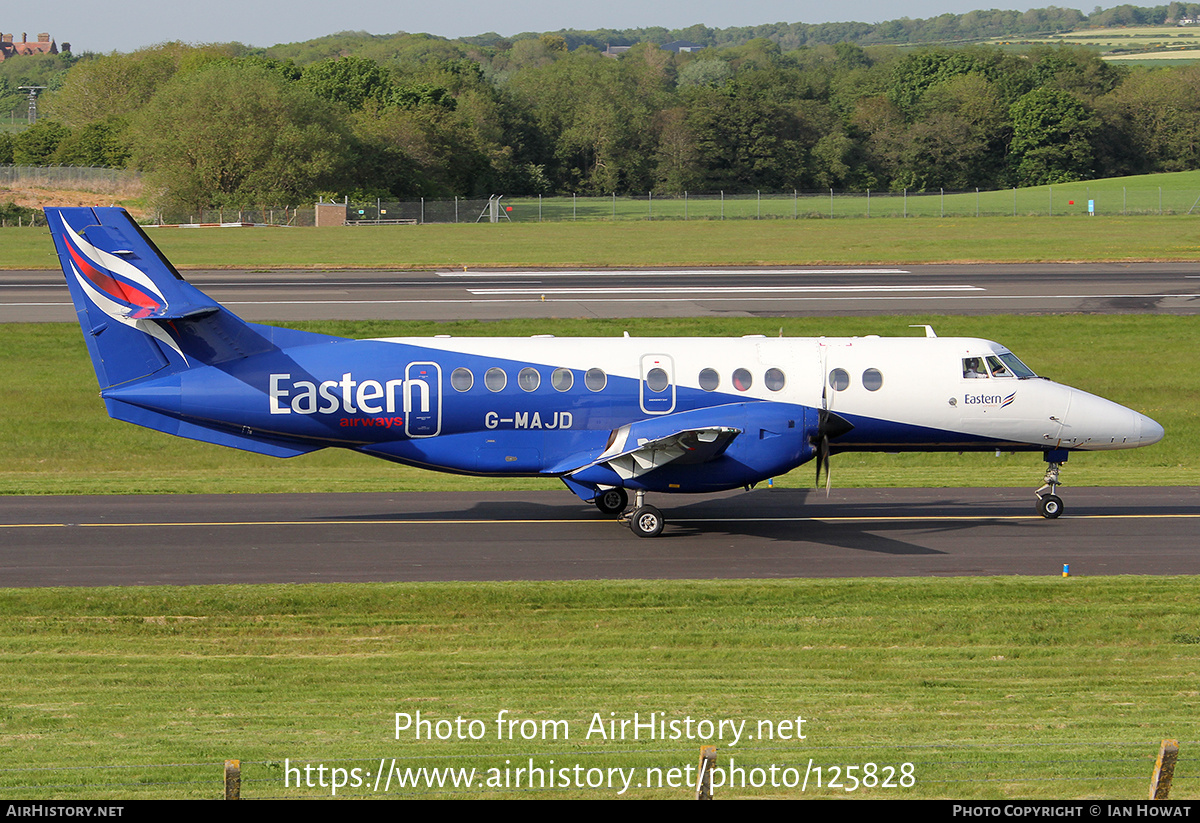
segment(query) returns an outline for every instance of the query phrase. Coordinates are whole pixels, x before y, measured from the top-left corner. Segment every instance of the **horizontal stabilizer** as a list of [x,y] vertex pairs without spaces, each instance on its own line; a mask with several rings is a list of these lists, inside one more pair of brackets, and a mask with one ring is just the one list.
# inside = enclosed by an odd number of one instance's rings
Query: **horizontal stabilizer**
[[229,447],[275,457],[287,458],[309,453],[327,447],[322,443],[311,445],[270,435],[232,431],[212,426],[207,426],[185,420],[113,398],[108,396],[105,401],[110,417],[180,437]]

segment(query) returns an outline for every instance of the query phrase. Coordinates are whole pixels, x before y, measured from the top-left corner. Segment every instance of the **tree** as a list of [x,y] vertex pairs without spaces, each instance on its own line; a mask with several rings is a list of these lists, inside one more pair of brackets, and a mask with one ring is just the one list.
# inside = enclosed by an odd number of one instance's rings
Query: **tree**
[[392,94],[391,84],[386,71],[373,61],[357,57],[346,57],[321,61],[304,68],[300,83],[322,99],[343,104],[353,111],[363,108],[370,101],[382,106],[390,101]]
[[199,71],[177,77],[157,92],[132,125],[133,162],[165,190],[167,201],[194,208],[220,206],[287,205],[312,197],[317,190],[337,189],[346,177],[346,148],[349,142],[348,129],[334,107],[303,88],[261,68],[230,63],[215,63]]
[[1095,116],[1080,100],[1068,92],[1050,87],[1039,87],[1020,98],[1011,108],[1013,136],[1010,148],[1010,162],[1014,171],[1016,184],[1024,186],[1042,185],[1086,179],[1094,174],[1095,154],[1091,141],[1098,125]]
[[68,128],[54,121],[44,119],[13,137],[13,163],[17,165],[31,165],[35,166],[48,165],[54,162],[54,155],[60,144],[71,133]]

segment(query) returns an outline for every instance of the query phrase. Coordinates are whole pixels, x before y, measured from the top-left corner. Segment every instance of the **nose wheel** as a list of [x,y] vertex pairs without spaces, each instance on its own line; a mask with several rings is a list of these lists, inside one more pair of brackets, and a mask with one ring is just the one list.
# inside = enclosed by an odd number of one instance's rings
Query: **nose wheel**
[[1038,513],[1043,517],[1049,519],[1054,519],[1060,516],[1064,507],[1061,498],[1053,494],[1047,494],[1039,497],[1037,504]]
[[1043,485],[1035,493],[1038,499],[1037,504],[1037,510],[1040,516],[1047,519],[1056,519],[1062,514],[1064,508],[1063,501],[1055,492],[1060,483],[1061,462],[1049,462],[1046,474],[1043,481]]

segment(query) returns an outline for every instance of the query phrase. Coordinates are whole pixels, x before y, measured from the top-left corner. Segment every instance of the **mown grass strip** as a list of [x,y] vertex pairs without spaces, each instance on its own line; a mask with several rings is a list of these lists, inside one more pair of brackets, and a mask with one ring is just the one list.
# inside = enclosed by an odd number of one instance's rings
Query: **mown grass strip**
[[[1200,233],[1192,216],[1133,216],[1027,218],[995,217],[930,219],[621,221],[273,229],[160,229],[150,235],[174,264],[182,268],[313,269],[371,268],[386,269],[541,266],[550,267],[644,267],[726,265],[842,265],[988,262],[1200,260]],[[46,229],[0,229],[0,269],[55,269],[59,266]]]
[[[1126,797],[1145,792],[1158,739],[1200,740],[1195,672],[1200,658],[1200,582],[1195,578],[1052,578],[414,584],[0,590],[0,724],[6,741],[0,797],[215,797],[223,759],[243,759],[249,796],[330,796],[329,789],[284,789],[283,760],[375,770],[380,758],[397,758],[402,766],[501,768],[527,764],[616,768],[682,767],[697,760],[699,739],[609,739],[595,732],[595,718],[744,719],[748,730],[803,716],[805,739],[720,741],[719,764],[747,767],[914,763],[915,787],[808,790],[808,796],[1015,798]],[[482,738],[415,740],[411,731],[396,736],[395,713],[432,720],[480,719]],[[496,717],[504,709],[509,719],[539,724],[531,739],[497,739]],[[525,790],[406,792],[437,796],[531,796]],[[534,796],[617,796],[606,788],[537,791]],[[723,796],[800,796],[797,790],[763,788],[721,792]],[[642,789],[626,796],[686,797],[686,790]],[[548,740],[541,722],[562,720],[568,733]],[[1181,779],[1172,797],[1195,798],[1200,787]],[[1195,753],[1185,744],[1179,771],[1194,774]],[[372,796],[363,788],[339,796]]]

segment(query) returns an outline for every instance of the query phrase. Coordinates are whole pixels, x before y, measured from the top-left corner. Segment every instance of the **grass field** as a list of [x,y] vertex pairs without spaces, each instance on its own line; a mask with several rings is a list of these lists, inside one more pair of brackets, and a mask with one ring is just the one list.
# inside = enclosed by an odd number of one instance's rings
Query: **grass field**
[[974,192],[869,192],[859,193],[812,192],[711,195],[664,196],[645,192],[637,197],[563,197],[505,200],[512,208],[509,218],[515,221],[644,220],[778,220],[838,218],[865,218],[1087,216],[1091,200],[1094,214],[1104,216],[1188,214],[1200,203],[1200,170],[1005,190]]
[[[77,325],[69,324],[0,324],[0,372],[22,376],[0,395],[0,448],[6,456],[0,471],[0,494],[271,492],[560,488],[558,481],[530,479],[493,480],[465,478],[411,469],[335,449],[283,460],[188,441],[107,419]],[[451,334],[459,336],[526,336],[540,332],[568,336],[619,336],[625,330],[636,336],[735,336],[757,333],[797,336],[912,335],[909,324],[932,324],[941,336],[979,336],[1004,342],[1040,374],[1099,394],[1148,414],[1167,428],[1165,441],[1146,449],[1076,455],[1063,471],[1069,485],[1200,485],[1200,470],[1193,459],[1200,450],[1200,362],[1195,357],[1196,317],[1124,315],[1120,316],[990,317],[921,316],[876,318],[633,320],[585,320],[434,323],[338,322],[298,324],[308,330],[363,337]],[[972,454],[838,455],[832,463],[837,484],[848,486],[1038,486],[1043,466],[1037,454]],[[811,467],[802,467],[779,483],[804,486],[812,482]]]
[[[991,45],[1018,43],[1022,45],[1037,43],[1063,44],[1093,48],[1102,52],[1106,59],[1121,59],[1128,55],[1135,55],[1141,59],[1168,60],[1179,60],[1184,52],[1200,49],[1200,31],[1195,27],[1163,26],[1132,26],[1078,30],[1039,38],[994,40]],[[1188,61],[1194,61],[1197,57],[1191,54]]]
[[[496,768],[498,788],[391,789],[390,796],[616,798],[621,787],[505,789],[517,767],[571,769],[600,782],[599,769],[637,770],[627,797],[688,798],[688,788],[637,788],[652,769],[681,769],[697,761],[701,740],[687,737],[685,719],[744,722],[754,740],[717,739],[719,768],[742,767],[745,781],[768,781],[772,765],[781,786],[718,788],[717,797],[797,797],[810,759],[828,783],[838,765],[842,788],[809,784],[803,796],[871,798],[1144,798],[1159,741],[1170,736],[1183,743],[1173,799],[1196,798],[1200,587],[1195,578],[1050,578],[340,585],[0,591],[0,726],[5,740],[0,798],[218,798],[223,760],[242,759],[244,797],[331,797],[331,788],[285,788],[285,763],[377,772],[381,757],[403,768],[476,768],[481,782]],[[680,723],[676,739],[605,739],[592,721],[631,720],[635,712]],[[411,727],[396,735],[396,713],[419,713],[452,739],[417,740]],[[526,738],[498,739],[496,717],[525,722]],[[476,720],[477,740],[456,740],[455,719]],[[337,797],[383,797],[368,786],[342,788]],[[849,788],[873,763],[877,785]],[[790,739],[758,739],[762,720]],[[890,765],[894,786],[881,786]]]
[[[537,266],[638,267],[724,265],[820,265],[911,264],[927,262],[982,262],[1200,260],[1200,219],[1178,216],[1014,219],[1010,218],[712,221],[644,221],[356,227],[339,228],[154,230],[151,236],[169,258],[180,268],[311,269],[373,268],[400,269]],[[57,269],[57,260],[45,229],[0,229],[0,269]]]

